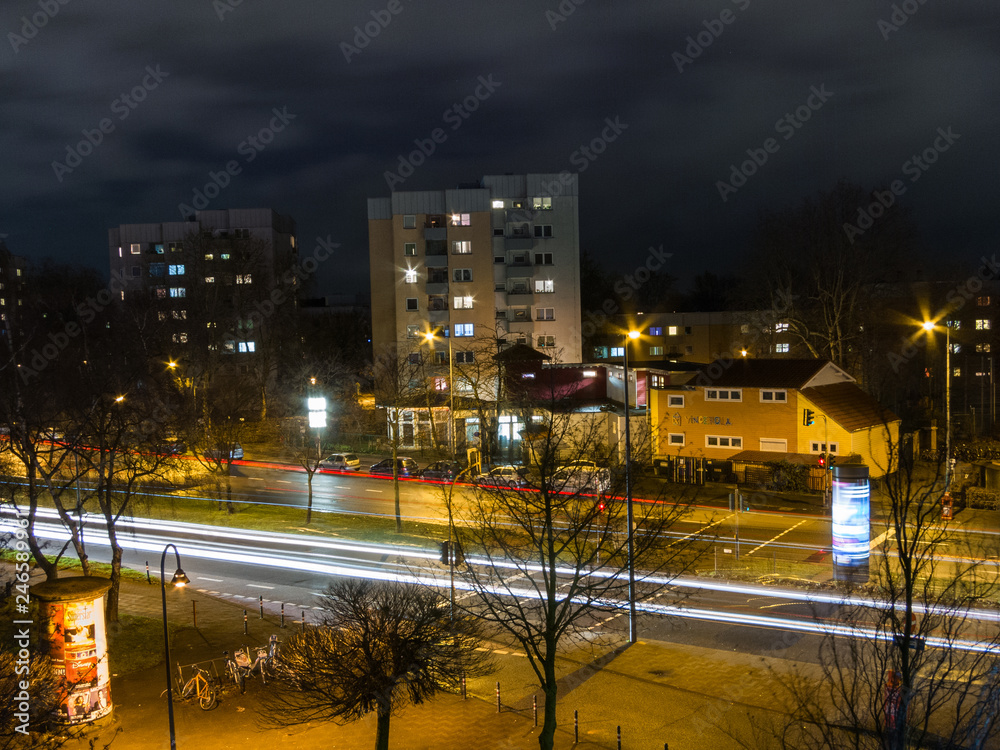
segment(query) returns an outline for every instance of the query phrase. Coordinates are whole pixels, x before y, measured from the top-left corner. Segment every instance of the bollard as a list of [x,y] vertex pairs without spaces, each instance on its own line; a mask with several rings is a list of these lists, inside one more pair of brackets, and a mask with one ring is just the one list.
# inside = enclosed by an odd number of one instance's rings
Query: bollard
[[150,575],[149,566],[148,560],[147,559],[145,566],[146,571],[147,583],[151,583],[151,579]]
[[280,621],[280,628],[284,629],[285,625],[285,613],[284,611],[285,607],[284,603],[281,604]]
[[579,732],[578,711],[574,709],[574,743],[579,743]]
[[500,687],[500,683],[498,680],[496,683],[496,690],[497,712],[500,713],[501,711],[501,702]]
[[192,600],[192,608],[193,626],[197,629],[197,623],[196,602]]
[[302,632],[305,633],[306,623],[304,609],[301,613],[302,618],[301,621]]
[[466,679],[464,673],[461,678],[461,690],[462,700],[467,700]]
[[622,739],[621,728],[619,724],[617,727],[617,750],[622,750]]
[[259,595],[259,619],[264,619],[263,597]]
[[538,726],[537,705],[537,696],[533,694],[533,714],[534,726],[536,727]]
[[243,610],[244,626],[244,635],[248,635],[248,625],[247,610],[245,609]]

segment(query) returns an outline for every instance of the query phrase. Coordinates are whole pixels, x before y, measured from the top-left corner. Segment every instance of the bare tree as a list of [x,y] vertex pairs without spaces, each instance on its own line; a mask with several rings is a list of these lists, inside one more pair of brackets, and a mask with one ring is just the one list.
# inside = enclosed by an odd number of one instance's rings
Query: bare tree
[[443,690],[457,691],[463,676],[481,676],[495,670],[490,655],[478,649],[483,634],[478,620],[470,617],[451,620],[436,591],[415,585],[342,579],[330,584],[320,600],[322,623],[295,635],[283,644],[278,657],[278,685],[265,699],[265,722],[281,727],[321,720],[351,723],[375,712],[377,719],[375,750],[388,750],[391,715],[409,703],[420,704]]
[[[545,697],[544,722],[539,738],[540,748],[552,748],[557,724],[556,656],[559,645],[594,621],[594,617],[614,606],[608,602],[629,600],[629,570],[627,504],[623,498],[620,465],[607,469],[562,466],[565,461],[609,454],[609,421],[617,418],[609,413],[571,414],[554,412],[552,404],[522,403],[521,411],[533,461],[530,489],[479,486],[467,504],[455,506],[460,539],[468,554],[481,554],[484,559],[461,569],[462,578],[475,595],[462,607],[467,613],[481,616],[516,641],[527,657]],[[682,502],[636,504],[632,559],[638,599],[644,599],[664,591],[664,581],[688,568],[694,558],[692,541],[668,542],[669,527],[686,513],[688,505]]]
[[[857,628],[859,637],[828,636],[823,638],[817,667],[774,676],[782,691],[788,722],[776,722],[770,729],[770,740],[776,747],[832,750],[841,748],[905,750],[930,747],[955,748],[993,748],[998,736],[997,713],[1000,708],[1000,669],[996,656],[1000,640],[992,614],[998,589],[996,575],[983,562],[997,558],[995,541],[974,542],[975,534],[957,533],[954,524],[942,519],[941,502],[944,485],[941,471],[917,466],[894,444],[886,476],[881,482],[885,520],[885,540],[872,560],[869,585],[845,592],[857,595],[854,601],[837,606],[836,618]],[[743,741],[746,747],[759,747],[760,737]],[[870,603],[856,603],[856,598],[870,598]]]

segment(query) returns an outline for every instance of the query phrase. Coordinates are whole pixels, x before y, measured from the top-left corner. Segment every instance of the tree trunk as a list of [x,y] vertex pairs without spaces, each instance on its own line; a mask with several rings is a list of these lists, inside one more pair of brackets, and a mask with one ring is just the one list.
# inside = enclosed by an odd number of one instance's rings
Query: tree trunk
[[380,706],[377,711],[377,717],[376,750],[389,750],[389,734],[391,713],[387,707]]
[[554,737],[557,726],[557,718],[556,714],[558,689],[556,679],[554,658],[555,650],[547,651],[544,659],[543,666],[545,677],[545,682],[543,686],[544,704],[544,720],[539,736],[539,746],[541,750],[552,750],[554,746]]
[[235,514],[236,510],[232,502],[231,473],[231,463],[227,463],[226,470],[226,502],[227,512],[230,514]]
[[400,496],[397,460],[399,443],[399,414],[397,409],[395,420],[393,427],[392,453],[393,469],[394,503],[396,522],[396,534],[402,533],[403,530],[401,516]]
[[118,623],[119,617],[120,583],[122,558],[123,552],[121,546],[117,544],[117,540],[112,532],[111,536],[112,552],[110,582],[110,588],[107,594],[105,616],[107,623]]
[[307,525],[311,524],[311,519],[313,500],[313,478],[314,472],[307,469],[307,480],[308,494],[307,509],[305,523]]

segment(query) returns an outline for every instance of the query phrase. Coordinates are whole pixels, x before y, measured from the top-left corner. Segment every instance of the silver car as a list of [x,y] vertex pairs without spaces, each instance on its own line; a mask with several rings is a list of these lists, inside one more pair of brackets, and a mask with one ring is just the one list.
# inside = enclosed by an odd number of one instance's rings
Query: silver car
[[611,483],[610,471],[594,466],[580,466],[564,466],[553,474],[549,485],[557,491],[573,493],[605,493],[610,489]]
[[348,471],[355,471],[360,469],[361,462],[358,456],[352,453],[334,453],[318,462],[319,467],[325,469]]

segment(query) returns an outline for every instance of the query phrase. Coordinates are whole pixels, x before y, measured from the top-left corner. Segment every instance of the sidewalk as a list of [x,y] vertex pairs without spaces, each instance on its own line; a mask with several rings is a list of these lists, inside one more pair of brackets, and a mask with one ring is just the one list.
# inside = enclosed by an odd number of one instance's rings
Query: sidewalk
[[[622,726],[623,746],[633,750],[661,750],[668,741],[672,748],[736,748],[735,743],[714,724],[729,724],[748,713],[766,713],[774,694],[768,687],[769,673],[761,657],[657,642],[640,642],[616,653],[609,638],[591,636],[569,648],[559,664],[560,687],[558,748],[615,749],[617,725]],[[496,652],[501,669],[496,675],[469,682],[467,700],[444,694],[420,706],[408,706],[392,719],[390,745],[394,750],[507,750],[537,748],[537,732],[532,719],[532,696],[538,692],[533,674],[524,655],[498,645]],[[288,729],[261,729],[256,722],[258,699],[265,687],[251,679],[245,696],[228,687],[214,710],[206,712],[175,697],[175,724],[178,747],[240,748],[255,747],[310,749],[367,750],[374,744],[374,717],[341,727],[331,723],[314,723]],[[260,619],[256,607],[248,612],[248,636],[243,635],[243,606],[188,589],[168,591],[168,616],[172,625],[171,662],[184,665],[220,658],[224,650],[265,643],[272,632],[284,639],[297,624],[289,619],[283,632],[273,612]],[[86,748],[88,739],[98,739],[98,747],[114,739],[113,750],[152,750],[169,747],[163,663],[156,667],[112,680],[112,698],[116,707],[112,723],[69,747]],[[122,582],[122,612],[161,620],[160,586]],[[574,710],[579,710],[580,742],[573,744]],[[497,713],[495,682],[501,682],[503,711]],[[192,624],[192,602],[197,606],[197,629]],[[543,709],[540,695],[538,703],[540,722]],[[787,646],[775,640],[773,650]]]

